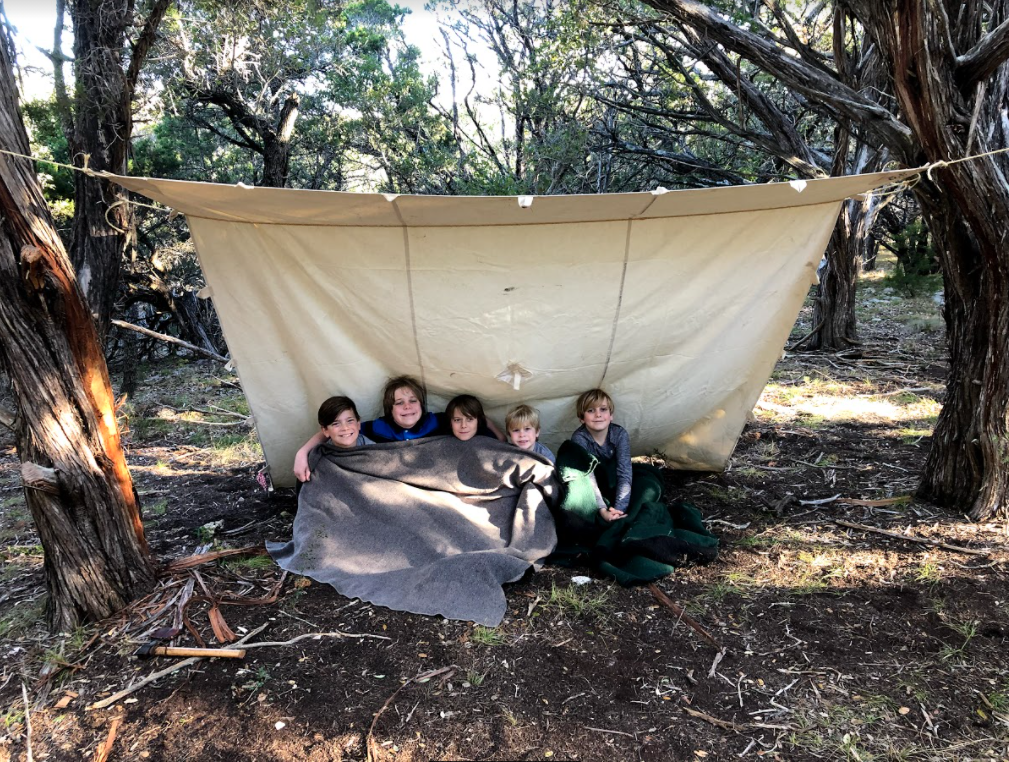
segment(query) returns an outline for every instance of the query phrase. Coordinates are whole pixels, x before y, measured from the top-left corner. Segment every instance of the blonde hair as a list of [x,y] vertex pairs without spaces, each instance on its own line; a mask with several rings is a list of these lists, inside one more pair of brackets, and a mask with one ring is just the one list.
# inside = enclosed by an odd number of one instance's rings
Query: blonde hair
[[538,411],[529,405],[521,404],[509,411],[505,417],[505,427],[506,431],[526,425],[530,425],[538,431],[540,430],[540,419]]
[[576,412],[578,419],[582,419],[588,409],[605,402],[608,406],[611,414],[615,413],[615,406],[612,399],[606,392],[601,389],[596,388],[584,392],[577,398],[576,405]]

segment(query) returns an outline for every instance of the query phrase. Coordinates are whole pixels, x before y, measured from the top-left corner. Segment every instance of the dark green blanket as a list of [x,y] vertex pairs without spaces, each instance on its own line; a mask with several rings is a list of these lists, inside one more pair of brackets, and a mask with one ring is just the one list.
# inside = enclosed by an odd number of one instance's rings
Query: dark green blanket
[[616,482],[616,460],[598,460],[577,444],[566,440],[558,452],[556,467],[563,484],[562,500],[555,514],[559,543],[549,562],[565,565],[587,562],[600,573],[613,578],[622,585],[646,584],[672,573],[675,567],[690,561],[711,561],[717,556],[718,539],[704,527],[699,509],[687,503],[679,502],[668,505],[662,501],[662,479],[659,469],[646,464],[633,464],[632,491],[626,518],[607,523],[598,513],[600,497],[607,505],[612,505]]

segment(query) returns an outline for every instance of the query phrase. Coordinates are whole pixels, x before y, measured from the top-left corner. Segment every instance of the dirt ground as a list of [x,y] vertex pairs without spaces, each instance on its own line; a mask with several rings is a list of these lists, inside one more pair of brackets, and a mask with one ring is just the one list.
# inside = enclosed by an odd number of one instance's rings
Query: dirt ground
[[[18,461],[9,436],[0,432],[0,647],[4,659],[0,676],[0,761],[28,758],[43,760],[365,760],[607,760],[850,759],[997,760],[1009,758],[1009,690],[1006,526],[972,524],[962,516],[912,499],[944,392],[943,336],[931,294],[907,299],[874,273],[860,287],[861,348],[838,355],[791,354],[779,363],[724,475],[666,471],[668,497],[695,502],[723,541],[720,558],[707,566],[682,569],[658,585],[704,627],[724,650],[705,641],[644,588],[624,589],[602,579],[576,586],[576,570],[549,568],[507,588],[509,612],[499,629],[400,613],[343,598],[326,585],[288,576],[273,603],[219,608],[225,622],[240,637],[266,625],[250,642],[287,641],[312,632],[326,635],[250,650],[244,661],[208,660],[176,671],[99,710],[86,708],[177,660],[137,660],[138,623],[173,623],[172,599],[189,584],[250,599],[270,596],[279,580],[278,569],[262,556],[236,555],[189,570],[166,571],[155,594],[122,617],[54,637],[45,631],[41,551],[19,488]],[[267,494],[254,478],[262,464],[242,395],[218,366],[167,361],[145,370],[141,394],[123,408],[132,471],[144,503],[147,536],[161,562],[188,556],[201,547],[238,548],[289,537],[296,503],[291,490]],[[838,519],[988,553],[971,555],[840,525]],[[191,624],[210,645],[217,645],[205,603],[189,606]],[[809,329],[806,313],[792,333],[796,339]],[[195,644],[184,629],[177,642]]]

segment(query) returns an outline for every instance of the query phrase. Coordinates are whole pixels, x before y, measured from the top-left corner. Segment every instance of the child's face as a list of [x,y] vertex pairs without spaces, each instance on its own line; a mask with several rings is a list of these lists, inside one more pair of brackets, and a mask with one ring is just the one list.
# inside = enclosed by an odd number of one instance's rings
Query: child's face
[[394,391],[394,402],[392,410],[392,419],[400,426],[406,429],[413,427],[420,419],[422,415],[422,410],[420,402],[415,393],[408,387],[402,387]]
[[537,441],[540,430],[529,424],[520,424],[508,429],[508,434],[512,444],[524,450],[532,450]]
[[604,402],[600,402],[586,409],[581,420],[588,430],[592,432],[602,433],[607,431],[612,421],[612,412],[608,403]]
[[450,422],[453,434],[456,438],[463,441],[467,441],[477,434],[478,422],[477,418],[467,415],[460,410],[456,410],[453,414]]
[[360,434],[360,422],[352,410],[346,410],[339,415],[334,422],[323,428],[325,434],[334,446],[347,448],[355,446]]

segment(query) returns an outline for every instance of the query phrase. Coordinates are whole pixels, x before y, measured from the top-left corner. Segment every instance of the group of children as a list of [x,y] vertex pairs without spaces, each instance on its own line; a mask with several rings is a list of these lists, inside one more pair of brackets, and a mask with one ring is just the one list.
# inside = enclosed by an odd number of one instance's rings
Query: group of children
[[[311,480],[307,453],[327,440],[337,448],[350,448],[385,442],[404,441],[448,433],[463,442],[478,436],[489,436],[555,461],[554,454],[538,440],[540,429],[539,413],[526,404],[517,405],[505,417],[506,437],[487,417],[479,400],[471,395],[459,395],[451,400],[443,414],[426,411],[426,391],[418,380],[409,376],[400,376],[387,382],[383,391],[383,417],[361,423],[355,403],[346,396],[332,397],[324,401],[318,411],[319,431],[296,452],[294,473],[301,482]],[[608,521],[625,517],[631,493],[631,459],[629,438],[626,430],[613,422],[614,405],[608,394],[600,389],[593,389],[580,394],[576,403],[576,413],[582,424],[571,436],[572,441],[600,460],[616,460],[616,489],[611,505],[600,509],[600,515]]]

